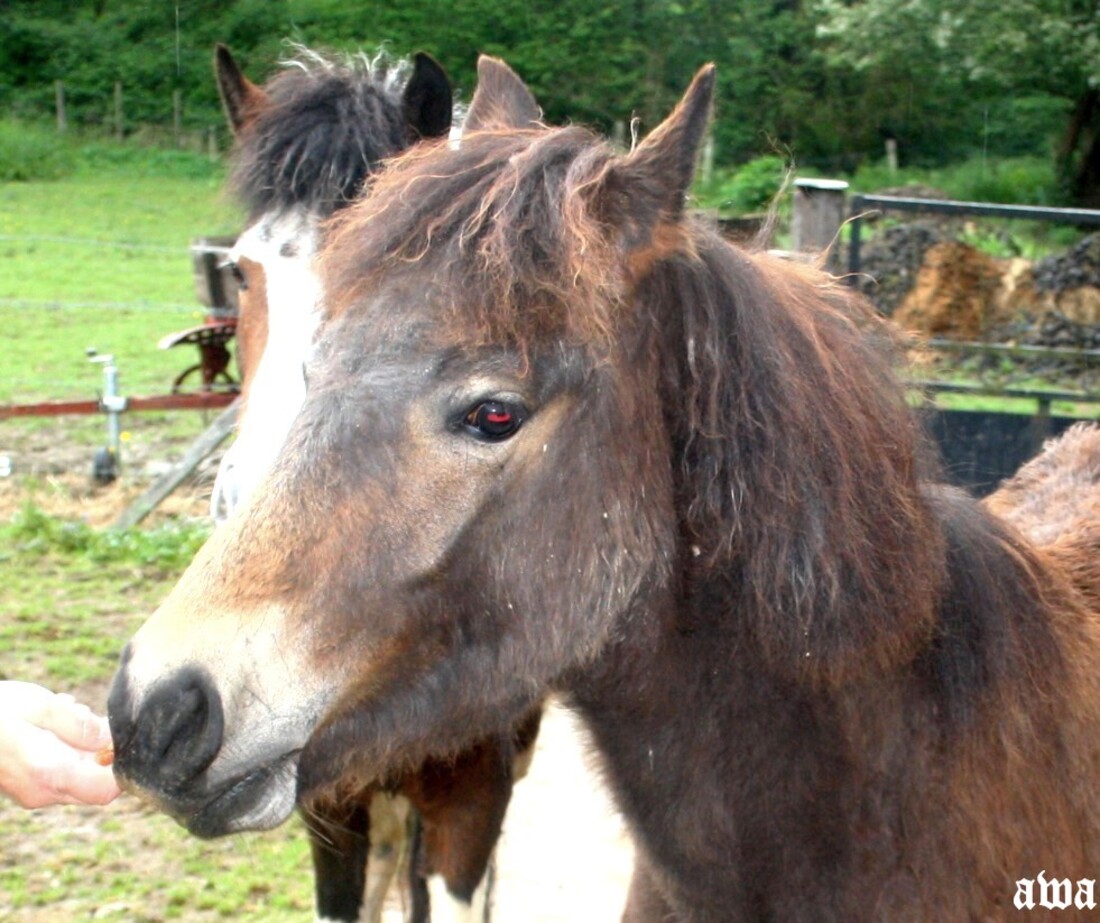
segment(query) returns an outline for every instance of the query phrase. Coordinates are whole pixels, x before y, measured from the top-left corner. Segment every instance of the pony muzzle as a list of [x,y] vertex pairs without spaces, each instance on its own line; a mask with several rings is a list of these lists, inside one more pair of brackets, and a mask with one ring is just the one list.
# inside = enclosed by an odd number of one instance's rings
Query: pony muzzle
[[133,650],[128,646],[122,655],[123,667],[117,676],[109,698],[109,722],[115,749],[114,772],[129,788],[152,793],[160,803],[188,804],[203,788],[202,777],[218,755],[224,739],[224,715],[220,696],[208,675],[197,667],[184,667],[155,684],[139,702],[135,700],[125,669]]
[[134,648],[127,646],[109,697],[108,714],[115,751],[114,772],[121,786],[169,815],[195,835],[208,838],[245,830],[272,828],[283,822],[293,809],[299,749],[286,742],[270,742],[253,752],[233,744],[227,731],[226,704],[209,672],[190,663],[167,673],[141,692],[130,668]]

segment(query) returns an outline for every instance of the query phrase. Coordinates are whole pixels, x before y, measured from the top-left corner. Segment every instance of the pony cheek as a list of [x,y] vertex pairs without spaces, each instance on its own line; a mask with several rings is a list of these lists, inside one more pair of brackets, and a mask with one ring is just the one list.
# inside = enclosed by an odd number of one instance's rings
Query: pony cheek
[[333,733],[330,724],[321,723],[307,740],[299,759],[296,783],[296,799],[299,804],[307,804],[321,797],[334,795],[337,782],[345,776],[348,753],[346,743]]

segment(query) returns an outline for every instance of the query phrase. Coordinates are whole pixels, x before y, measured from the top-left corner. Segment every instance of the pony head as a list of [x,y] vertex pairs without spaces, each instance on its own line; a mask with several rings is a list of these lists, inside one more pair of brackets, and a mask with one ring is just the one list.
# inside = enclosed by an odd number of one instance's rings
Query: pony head
[[248,212],[248,225],[226,258],[241,288],[237,339],[243,398],[237,438],[219,465],[211,500],[212,516],[221,523],[247,499],[277,455],[305,394],[304,370],[322,314],[319,285],[313,264],[324,219],[353,202],[385,159],[422,140],[445,136],[452,128],[452,90],[447,74],[431,56],[418,52],[411,63],[392,61],[380,53],[374,60],[361,55],[332,58],[304,49],[262,88],[247,79],[225,45],[217,45],[214,60],[215,75],[229,125],[236,141],[230,188]]

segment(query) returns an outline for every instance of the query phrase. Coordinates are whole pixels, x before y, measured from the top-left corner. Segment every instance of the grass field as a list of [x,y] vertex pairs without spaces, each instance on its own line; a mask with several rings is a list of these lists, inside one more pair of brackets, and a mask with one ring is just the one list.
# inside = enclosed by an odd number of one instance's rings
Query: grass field
[[222,194],[222,167],[211,164],[205,176],[151,175],[132,162],[98,162],[69,177],[49,182],[7,183],[0,185],[0,321],[6,337],[6,371],[0,373],[0,402],[84,396],[99,386],[98,369],[87,362],[84,350],[91,347],[117,356],[125,386],[135,394],[165,391],[183,357],[158,352],[155,345],[162,335],[201,322],[203,311],[196,298],[189,249],[193,237],[235,233],[241,216]]
[[[0,402],[95,397],[101,373],[83,354],[90,345],[118,357],[124,394],[164,394],[173,378],[194,357],[155,349],[161,335],[198,323],[204,314],[195,296],[188,245],[193,237],[236,231],[240,215],[222,196],[223,167],[138,151],[109,154],[94,150],[73,175],[50,182],[0,183],[0,320],[5,338],[4,362],[0,363]],[[146,484],[149,464],[160,463],[183,450],[205,424],[201,414],[128,415],[123,479],[111,487],[94,487],[87,476],[91,453],[103,440],[104,423],[98,416],[0,421],[0,455],[9,455],[15,473],[0,482],[0,678],[19,678],[66,690],[102,709],[120,648],[172,585],[207,533],[201,484],[187,489],[150,528],[120,534],[88,526],[108,521]],[[210,843],[197,840],[126,795],[105,810],[67,807],[25,812],[0,799],[0,920],[22,923],[92,920],[307,920],[312,914],[312,876],[306,840],[297,820],[272,834],[237,837]],[[27,473],[33,463],[46,473]]]

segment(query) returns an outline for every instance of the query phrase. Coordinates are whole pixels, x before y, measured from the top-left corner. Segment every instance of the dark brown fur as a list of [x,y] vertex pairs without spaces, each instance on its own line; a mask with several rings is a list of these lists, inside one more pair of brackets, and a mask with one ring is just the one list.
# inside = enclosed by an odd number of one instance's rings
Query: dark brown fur
[[[1094,878],[1100,866],[1100,645],[1095,618],[1055,557],[965,495],[931,481],[919,429],[905,401],[888,332],[862,300],[820,273],[738,250],[683,215],[682,204],[708,115],[714,72],[704,68],[671,118],[627,156],[578,129],[483,130],[454,151],[438,145],[392,165],[367,200],[334,221],[322,263],[333,313],[311,375],[311,393],[263,497],[204,553],[174,592],[169,613],[257,607],[311,645],[300,661],[313,676],[340,676],[339,697],[317,723],[298,763],[299,793],[323,792],[349,774],[375,779],[508,729],[545,692],[562,693],[588,722],[639,851],[626,919],[649,922],[1008,920],[1018,878]],[[469,430],[469,411],[488,398],[526,410],[524,425],[502,441]],[[500,114],[509,93],[482,108]]]
[[[1054,561],[958,492],[922,483],[921,440],[884,347],[889,337],[864,305],[820,274],[736,251],[702,228],[683,223],[681,252],[645,260],[641,279],[633,255],[647,250],[668,217],[645,191],[619,186],[620,159],[578,129],[469,138],[459,153],[425,150],[386,175],[370,199],[334,226],[325,264],[335,309],[384,338],[387,321],[364,310],[386,287],[426,284],[444,325],[427,339],[465,351],[501,345],[528,358],[553,352],[556,344],[584,344],[587,385],[611,396],[582,403],[605,437],[599,448],[545,461],[568,465],[570,483],[591,484],[623,476],[602,456],[626,452],[662,460],[630,469],[658,504],[666,484],[677,511],[672,522],[645,524],[670,513],[633,505],[610,543],[623,549],[610,568],[577,566],[589,581],[577,586],[543,561],[537,573],[538,600],[515,590],[513,598],[540,612],[606,613],[612,589],[633,600],[593,654],[573,649],[573,670],[554,682],[569,691],[596,733],[625,811],[638,831],[642,860],[633,903],[639,919],[718,920],[992,919],[1010,915],[1016,880],[1049,868],[1068,878],[1091,877],[1100,866],[1100,841],[1091,806],[1097,795],[1097,642],[1095,626]],[[355,712],[321,730],[303,782],[350,743],[400,760],[397,734],[383,741],[385,704],[372,703],[367,726]],[[562,528],[579,547],[607,547],[576,503],[559,517],[536,490],[523,500],[545,541]],[[468,693],[442,713],[480,718],[479,694]],[[451,668],[477,666],[459,652]]]

